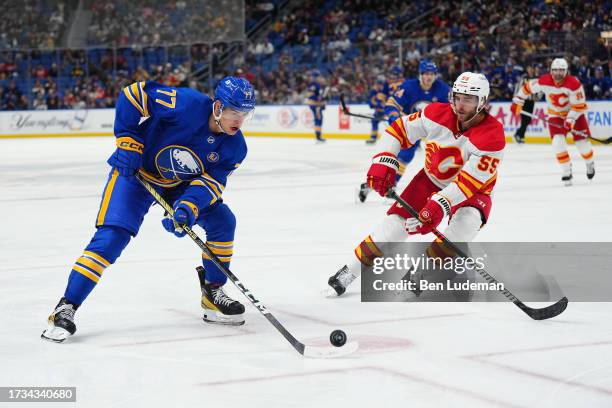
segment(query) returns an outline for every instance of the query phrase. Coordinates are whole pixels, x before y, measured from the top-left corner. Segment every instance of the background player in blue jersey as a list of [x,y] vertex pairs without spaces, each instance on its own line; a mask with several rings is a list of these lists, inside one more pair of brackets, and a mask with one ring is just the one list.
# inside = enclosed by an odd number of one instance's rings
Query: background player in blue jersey
[[323,111],[325,107],[324,93],[322,89],[322,84],[324,84],[324,80],[319,71],[315,69],[310,73],[310,82],[308,88],[307,102],[313,114],[313,118],[316,140],[323,143],[325,140],[321,135],[321,131],[323,120]]
[[385,104],[389,96],[389,86],[384,76],[379,75],[376,79],[375,83],[369,94],[369,105],[374,111],[374,117],[371,122],[372,127],[371,130],[370,139],[365,142],[371,144],[375,143],[377,139],[379,122],[384,120],[384,114]]
[[[221,197],[229,176],[246,157],[247,149],[240,127],[255,108],[255,95],[252,85],[243,78],[225,77],[216,87],[214,99],[189,88],[173,88],[154,82],[137,82],[125,88],[117,101],[114,129],[117,148],[107,162],[112,166],[103,194],[96,221],[96,233],[72,268],[64,295],[48,319],[48,326],[41,336],[45,339],[61,343],[76,331],[74,314],[96,285],[106,268],[115,262],[132,237],[136,236],[143,220],[154,200],[135,177],[138,171],[173,205],[174,217],[162,219],[163,228],[180,237],[186,235],[181,225],[192,227],[196,223],[206,231],[207,245],[227,267],[232,256],[236,218]],[[222,288],[228,278],[203,254],[203,270],[198,270],[202,292],[201,302],[205,321],[235,325],[244,323],[244,305],[226,295]]]
[[[448,102],[448,96],[450,89],[448,85],[438,77],[438,71],[435,63],[428,60],[422,60],[419,64],[419,78],[406,80],[392,93],[385,106],[385,114],[390,125],[401,116],[416,112],[421,110],[430,103],[435,102]],[[400,150],[398,157],[400,166],[397,175],[396,183],[398,182],[403,174],[407,165],[414,157],[416,150],[420,144],[420,141],[413,146],[407,149]],[[357,196],[361,202],[364,202],[370,190],[367,183],[362,183]]]
[[392,95],[397,89],[404,81],[403,71],[401,67],[397,65],[395,65],[390,68],[388,76],[387,86],[389,95]]

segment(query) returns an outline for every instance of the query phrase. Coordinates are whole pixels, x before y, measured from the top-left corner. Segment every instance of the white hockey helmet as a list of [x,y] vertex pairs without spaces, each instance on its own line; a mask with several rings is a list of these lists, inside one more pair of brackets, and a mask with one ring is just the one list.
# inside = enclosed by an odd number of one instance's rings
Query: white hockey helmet
[[451,101],[454,108],[454,94],[457,93],[470,95],[474,95],[478,97],[477,113],[481,111],[486,105],[489,96],[490,88],[487,78],[482,73],[465,72],[460,75],[453,84],[452,88]]
[[568,62],[563,58],[554,58],[552,62],[550,67],[551,71],[554,70],[564,70],[567,74],[568,68]]

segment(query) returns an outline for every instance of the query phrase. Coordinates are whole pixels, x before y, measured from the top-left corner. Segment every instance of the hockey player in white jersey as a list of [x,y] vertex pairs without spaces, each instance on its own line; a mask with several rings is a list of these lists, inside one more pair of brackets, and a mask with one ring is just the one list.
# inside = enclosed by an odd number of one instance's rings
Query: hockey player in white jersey
[[[383,256],[388,244],[405,240],[407,234],[429,234],[447,216],[451,218],[444,233],[449,240],[459,242],[471,242],[482,226],[487,222],[491,208],[491,194],[497,178],[497,173],[505,145],[503,125],[487,113],[486,108],[489,92],[489,83],[484,75],[469,72],[461,74],[453,84],[450,103],[432,103],[421,111],[399,118],[387,128],[380,141],[381,152],[375,155],[367,175],[368,184],[383,197],[395,184],[395,177],[399,168],[397,153],[423,139],[425,146],[426,158],[424,167],[412,180],[400,196],[420,213],[416,220],[406,210],[396,203],[391,206],[381,224],[355,248],[354,254],[338,272],[329,278],[328,283],[336,295],[342,295],[350,283],[360,276],[362,267],[372,267],[375,258]],[[430,248],[434,254],[444,250],[441,243],[434,243]]]
[[570,186],[572,182],[572,171],[571,162],[567,147],[566,137],[568,133],[572,135],[575,144],[586,164],[587,178],[592,179],[595,174],[595,169],[592,145],[586,135],[590,136],[590,131],[586,117],[587,106],[583,87],[577,77],[568,74],[568,62],[562,58],[557,58],[552,61],[549,73],[532,80],[525,82],[513,99],[511,109],[515,114],[519,115],[526,98],[533,94],[540,92],[544,93],[548,105],[547,109],[549,126],[549,130],[557,160],[562,170],[562,180],[566,186]]

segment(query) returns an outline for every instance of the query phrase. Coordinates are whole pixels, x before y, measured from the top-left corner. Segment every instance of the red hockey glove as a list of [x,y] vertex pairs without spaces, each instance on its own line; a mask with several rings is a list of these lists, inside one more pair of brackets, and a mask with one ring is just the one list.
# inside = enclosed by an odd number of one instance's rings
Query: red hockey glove
[[367,181],[368,185],[382,196],[385,196],[389,189],[395,185],[396,180],[396,175],[399,169],[399,163],[395,154],[387,152],[377,154],[373,157],[371,166],[367,174]]
[[406,224],[406,229],[409,234],[415,234],[419,233],[424,235],[429,233],[440,224],[445,215],[450,215],[451,210],[451,206],[448,200],[439,194],[433,194],[419,213],[419,219],[420,225],[415,225],[414,219],[407,219]]

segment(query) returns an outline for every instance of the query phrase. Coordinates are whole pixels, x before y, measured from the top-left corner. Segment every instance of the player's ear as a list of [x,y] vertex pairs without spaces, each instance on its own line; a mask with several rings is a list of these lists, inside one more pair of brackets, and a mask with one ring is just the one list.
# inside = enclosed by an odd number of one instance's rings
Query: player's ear
[[213,111],[215,116],[219,116],[221,113],[221,102],[220,100],[216,100],[213,104]]

